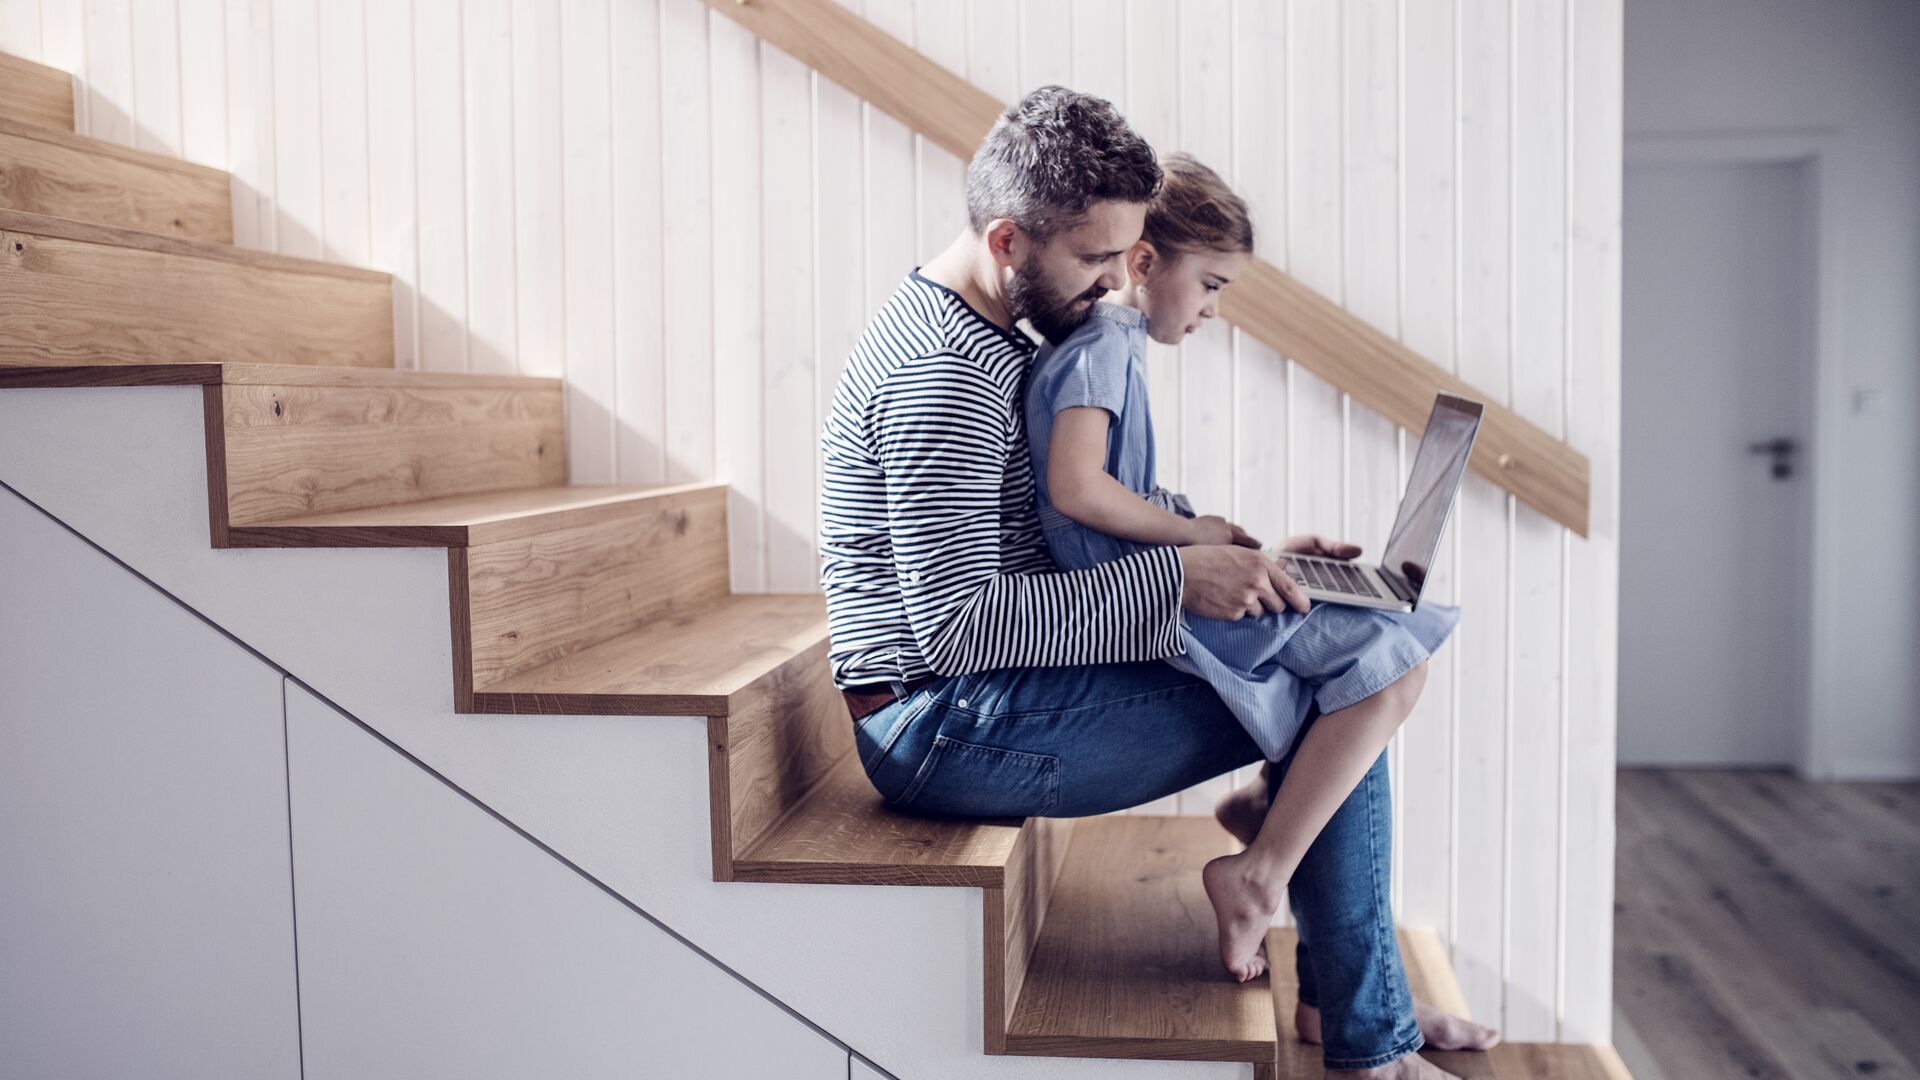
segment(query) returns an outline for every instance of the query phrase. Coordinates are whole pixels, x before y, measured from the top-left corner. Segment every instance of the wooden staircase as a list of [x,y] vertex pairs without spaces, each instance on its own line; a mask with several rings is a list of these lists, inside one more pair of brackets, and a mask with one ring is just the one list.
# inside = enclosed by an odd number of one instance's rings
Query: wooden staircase
[[[200,385],[203,393],[210,543],[216,547],[438,547],[447,551],[456,712],[707,717],[713,875],[716,881],[981,888],[983,893],[987,1054],[1252,1062],[1257,1077],[1319,1076],[1318,1050],[1292,1037],[1291,932],[1275,930],[1268,947],[1282,961],[1274,977],[1236,985],[1218,966],[1199,866],[1235,845],[1211,820],[1140,817],[963,821],[925,819],[889,811],[861,771],[844,703],[828,678],[825,606],[818,595],[738,595],[729,590],[724,484],[570,486],[559,379],[394,370],[388,275],[233,248],[225,174],[74,135],[70,83],[65,74],[0,55],[0,388]],[[1487,1054],[1432,1055],[1463,1077],[1624,1077],[1611,1048],[1506,1044]],[[1466,1012],[1437,938],[1409,929],[1401,937],[1417,995]]]

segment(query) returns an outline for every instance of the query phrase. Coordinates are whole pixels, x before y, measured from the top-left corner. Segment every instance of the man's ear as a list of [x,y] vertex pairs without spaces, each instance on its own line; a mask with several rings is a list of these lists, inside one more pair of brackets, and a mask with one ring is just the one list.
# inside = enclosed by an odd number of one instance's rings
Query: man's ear
[[1022,229],[1010,218],[998,218],[988,223],[983,235],[989,253],[999,267],[1005,268],[1020,265],[1026,257],[1031,242]]
[[1145,282],[1152,270],[1158,258],[1157,252],[1151,243],[1143,239],[1134,243],[1126,253],[1125,262],[1131,280],[1136,284]]

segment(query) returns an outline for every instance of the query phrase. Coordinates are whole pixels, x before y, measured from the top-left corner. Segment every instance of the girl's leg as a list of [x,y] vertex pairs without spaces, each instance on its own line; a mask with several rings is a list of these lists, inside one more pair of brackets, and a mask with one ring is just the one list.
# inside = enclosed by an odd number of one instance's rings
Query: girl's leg
[[1424,661],[1374,695],[1322,717],[1308,727],[1253,843],[1242,853],[1213,859],[1203,870],[1203,881],[1217,915],[1221,958],[1228,970],[1242,983],[1265,972],[1264,936],[1286,887],[1309,847],[1377,760],[1393,734],[1408,716],[1424,685],[1426,669]]

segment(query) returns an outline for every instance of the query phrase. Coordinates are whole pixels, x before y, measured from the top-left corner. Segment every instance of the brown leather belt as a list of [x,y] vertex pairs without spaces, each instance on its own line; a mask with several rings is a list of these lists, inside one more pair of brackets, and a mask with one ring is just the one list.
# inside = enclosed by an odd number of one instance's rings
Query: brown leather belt
[[[875,711],[898,700],[891,682],[858,685],[841,689],[848,706],[851,717],[856,722]],[[905,692],[910,694],[919,687],[934,680],[935,676],[925,676],[905,682]]]

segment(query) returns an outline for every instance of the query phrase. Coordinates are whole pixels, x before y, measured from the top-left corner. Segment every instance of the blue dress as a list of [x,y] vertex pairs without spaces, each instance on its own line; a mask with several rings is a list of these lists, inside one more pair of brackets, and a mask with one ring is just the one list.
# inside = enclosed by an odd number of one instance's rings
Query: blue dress
[[[1459,609],[1427,602],[1409,614],[1318,602],[1306,614],[1290,611],[1223,621],[1183,612],[1180,638],[1186,651],[1164,661],[1209,682],[1271,761],[1286,756],[1315,704],[1324,715],[1352,705],[1390,685],[1440,647],[1458,622]],[[1190,517],[1195,515],[1184,499],[1155,483],[1153,434],[1144,371],[1147,344],[1146,315],[1131,307],[1099,302],[1083,325],[1062,344],[1043,346],[1032,363],[1025,392],[1024,417],[1042,527],[1051,556],[1063,569],[1080,569],[1129,555],[1150,546],[1100,533],[1065,516],[1052,505],[1047,486],[1047,460],[1054,415],[1067,407],[1096,406],[1112,413],[1105,469],[1126,487],[1159,506]]]

